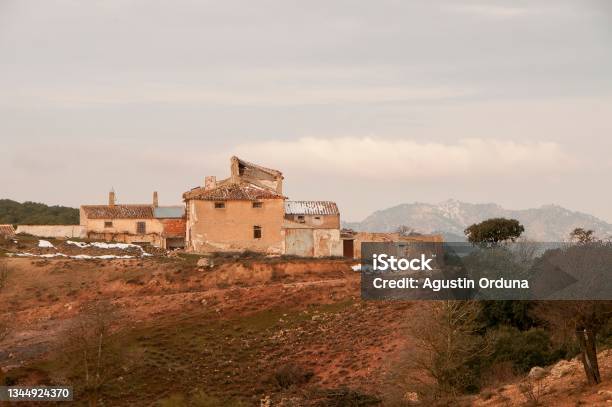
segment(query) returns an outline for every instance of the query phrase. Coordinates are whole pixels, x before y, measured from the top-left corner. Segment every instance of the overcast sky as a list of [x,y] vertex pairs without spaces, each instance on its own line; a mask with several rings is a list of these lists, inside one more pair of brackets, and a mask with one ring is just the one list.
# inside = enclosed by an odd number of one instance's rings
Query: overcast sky
[[180,204],[183,191],[202,183],[205,175],[228,176],[231,154],[284,172],[286,194],[292,199],[336,200],[345,220],[359,220],[375,210],[406,202],[437,202],[450,198],[473,202],[495,202],[514,210],[554,203],[612,221],[612,3],[605,1],[431,1],[230,1],[113,1],[0,0],[0,197],[74,206],[106,202],[108,190],[113,186],[120,202],[149,202],[153,190],[159,190],[161,204]]

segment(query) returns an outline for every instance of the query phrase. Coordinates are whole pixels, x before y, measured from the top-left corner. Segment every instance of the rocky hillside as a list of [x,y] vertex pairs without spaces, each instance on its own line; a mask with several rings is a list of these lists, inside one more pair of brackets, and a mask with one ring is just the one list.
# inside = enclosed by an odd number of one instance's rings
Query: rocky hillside
[[520,210],[510,210],[493,203],[481,204],[467,203],[455,200],[448,200],[437,204],[418,203],[404,204],[375,212],[361,222],[347,222],[342,226],[361,231],[373,231],[388,232],[393,231],[400,225],[406,225],[422,233],[443,233],[447,240],[464,240],[464,230],[467,226],[489,218],[497,217],[516,218],[525,226],[525,236],[540,241],[565,241],[570,231],[577,227],[593,229],[599,237],[605,237],[612,236],[612,225],[600,219],[584,213],[572,211],[556,205],[546,205],[539,208]]

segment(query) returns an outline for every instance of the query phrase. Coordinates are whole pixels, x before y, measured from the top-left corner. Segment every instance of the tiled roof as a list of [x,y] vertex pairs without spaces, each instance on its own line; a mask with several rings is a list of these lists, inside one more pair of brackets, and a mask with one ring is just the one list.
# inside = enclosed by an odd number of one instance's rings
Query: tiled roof
[[164,219],[177,218],[181,218],[185,216],[185,210],[184,206],[160,206],[154,208],[154,217]]
[[183,194],[183,198],[186,200],[194,199],[199,200],[223,201],[228,200],[249,200],[272,199],[284,199],[285,197],[276,193],[269,189],[256,186],[252,184],[242,182],[244,183],[229,183],[221,185],[209,190],[205,190],[203,187],[195,188]]
[[139,205],[133,204],[125,205],[86,205],[80,206],[84,211],[87,218],[92,219],[153,219],[153,205]]
[[10,237],[14,235],[15,233],[15,231],[12,225],[10,224],[4,224],[0,225],[0,236],[5,236]]
[[335,202],[327,201],[285,201],[285,214],[304,215],[338,215],[339,211]]

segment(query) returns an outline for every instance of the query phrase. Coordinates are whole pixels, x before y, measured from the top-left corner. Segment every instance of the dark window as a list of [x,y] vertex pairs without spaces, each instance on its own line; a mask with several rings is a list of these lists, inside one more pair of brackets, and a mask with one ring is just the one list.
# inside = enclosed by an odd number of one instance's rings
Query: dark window
[[111,221],[105,221],[104,223],[104,227],[106,228],[110,228],[113,227],[113,222]]
[[315,216],[314,218],[315,220],[319,220],[322,219],[318,216]]
[[301,223],[305,223],[305,217],[302,215],[298,215],[297,218],[298,222]]
[[137,222],[136,227],[137,225],[137,234],[145,234],[146,232],[146,222]]
[[225,208],[225,203],[223,202],[215,202],[214,205],[215,209],[221,209]]
[[253,208],[262,208],[263,206],[263,202],[253,202],[252,205]]
[[260,239],[262,236],[262,228],[259,226],[254,226],[253,229],[253,237],[256,239]]

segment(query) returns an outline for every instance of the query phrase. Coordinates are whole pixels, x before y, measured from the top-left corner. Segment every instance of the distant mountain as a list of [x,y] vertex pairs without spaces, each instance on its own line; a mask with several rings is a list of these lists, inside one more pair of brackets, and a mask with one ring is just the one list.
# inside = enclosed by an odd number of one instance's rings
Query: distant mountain
[[20,203],[9,199],[0,199],[0,224],[28,224],[32,225],[43,224],[79,224],[79,210],[74,208],[59,206],[50,206],[41,203],[29,202]]
[[422,233],[442,233],[447,241],[454,241],[465,240],[464,229],[471,224],[490,218],[498,217],[513,218],[519,220],[525,227],[525,237],[539,241],[565,241],[572,230],[577,227],[581,227],[594,230],[599,237],[605,237],[612,236],[612,225],[600,219],[584,213],[571,211],[556,205],[546,205],[539,208],[520,210],[508,210],[494,203],[480,204],[474,204],[453,200],[448,200],[438,204],[416,203],[400,205],[375,212],[360,222],[345,222],[342,226],[360,231],[370,231],[389,232],[393,231],[400,225],[406,225]]

